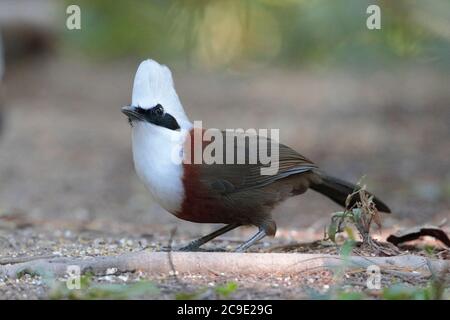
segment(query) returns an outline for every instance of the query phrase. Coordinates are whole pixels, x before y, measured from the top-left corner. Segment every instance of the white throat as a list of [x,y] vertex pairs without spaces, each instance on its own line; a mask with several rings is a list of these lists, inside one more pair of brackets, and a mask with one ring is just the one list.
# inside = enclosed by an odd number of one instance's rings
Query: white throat
[[180,210],[184,197],[184,189],[182,181],[183,175],[183,168],[181,163],[176,161],[177,154],[179,157],[187,132],[185,131],[176,131],[141,122],[133,123],[132,138],[133,158],[136,171],[139,177],[144,183],[154,199],[157,202],[165,209],[174,214]]
[[184,189],[182,181],[183,175],[183,168],[181,162],[176,160],[176,156],[180,154],[187,133],[192,128],[192,124],[185,113],[174,87],[171,71],[165,66],[153,60],[145,60],[139,66],[134,79],[132,98],[132,105],[146,109],[154,107],[158,104],[162,106],[166,112],[175,118],[181,130],[173,130],[144,121],[133,121],[132,138],[133,155],[136,172],[148,189],[155,200],[164,208],[174,214],[181,209],[184,196]]

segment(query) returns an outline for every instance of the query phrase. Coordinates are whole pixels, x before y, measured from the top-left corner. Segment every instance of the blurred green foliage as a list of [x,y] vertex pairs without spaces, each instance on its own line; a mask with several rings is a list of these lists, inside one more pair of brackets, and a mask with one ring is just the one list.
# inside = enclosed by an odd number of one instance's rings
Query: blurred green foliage
[[82,287],[78,290],[72,290],[68,289],[65,281],[59,281],[51,277],[47,277],[45,281],[50,288],[49,298],[51,299],[62,300],[60,299],[83,300],[110,299],[122,300],[125,299],[135,299],[141,297],[156,296],[160,294],[159,289],[151,282],[142,280],[132,283],[124,284],[110,283],[93,283],[93,275],[82,275],[80,283]]
[[341,286],[335,286],[333,287],[325,293],[321,293],[317,291],[306,288],[310,299],[321,300],[365,300],[377,298],[383,300],[449,300],[448,292],[446,293],[444,285],[433,280],[424,285],[417,285],[395,284],[385,287],[379,291],[372,291],[368,289],[364,289],[361,291],[354,291],[354,289],[344,288]]
[[440,284],[436,282],[430,282],[427,286],[423,287],[419,287],[409,286],[402,284],[397,284],[390,287],[384,289],[382,293],[382,298],[388,300],[438,300],[445,299],[444,294],[444,287]]
[[237,291],[238,287],[238,284],[234,282],[229,282],[222,286],[216,286],[215,291],[218,295],[224,298],[227,298],[232,294]]
[[[450,66],[450,0],[419,1],[415,0],[378,1],[374,0],[349,0],[345,1],[311,0],[160,0],[147,1],[139,0],[123,1],[79,0],[65,2],[79,5],[82,13],[82,31],[63,31],[67,44],[73,48],[80,48],[89,55],[100,58],[135,57],[152,57],[165,62],[177,60],[206,67],[226,66],[239,67],[243,65],[250,67],[269,64],[286,65],[315,65],[319,66],[348,65],[366,66],[405,63],[403,62]],[[366,29],[367,7],[371,4],[378,4],[381,8],[381,30],[370,30]]]
[[175,296],[175,300],[189,300],[204,299],[207,295],[212,297],[213,292],[215,293],[214,298],[217,299],[228,299],[232,294],[236,292],[238,288],[238,284],[234,282],[228,282],[222,285],[218,284],[211,288],[205,287],[201,287],[194,291],[184,291],[178,292]]

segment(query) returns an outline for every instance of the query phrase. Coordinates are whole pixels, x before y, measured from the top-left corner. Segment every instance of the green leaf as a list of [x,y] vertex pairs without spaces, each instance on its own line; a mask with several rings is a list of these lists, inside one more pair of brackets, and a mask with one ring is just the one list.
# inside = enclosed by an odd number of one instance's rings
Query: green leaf
[[91,285],[91,281],[90,277],[83,276],[81,279],[81,289],[77,290],[69,290],[67,287],[65,282],[59,282],[58,284],[54,285],[51,291],[50,298],[55,299],[64,299],[62,298],[79,300],[104,299],[131,299],[145,295],[154,295],[159,293],[159,289],[152,283],[147,281],[141,281],[129,284],[101,284]]
[[343,257],[349,257],[352,251],[356,244],[355,240],[347,239],[344,243],[341,248],[340,253]]
[[341,292],[337,294],[337,299],[342,300],[361,300],[365,298],[365,296],[363,293],[359,292]]
[[199,296],[199,292],[180,292],[175,295],[175,299],[178,300],[194,300]]
[[352,209],[351,213],[353,220],[353,221],[357,222],[361,220],[361,218],[362,212],[360,208],[356,208]]
[[330,240],[334,242],[335,242],[336,239],[335,239],[337,231],[338,231],[337,228],[338,228],[337,223],[333,218],[329,226],[328,227],[327,234]]
[[354,235],[353,229],[348,226],[347,227],[346,225],[345,230],[348,236],[349,240],[353,241],[355,243],[356,238],[355,237],[355,233]]
[[235,292],[236,291],[238,287],[237,283],[233,282],[228,282],[228,283],[222,286],[217,286],[215,289],[216,293],[226,298],[231,294]]

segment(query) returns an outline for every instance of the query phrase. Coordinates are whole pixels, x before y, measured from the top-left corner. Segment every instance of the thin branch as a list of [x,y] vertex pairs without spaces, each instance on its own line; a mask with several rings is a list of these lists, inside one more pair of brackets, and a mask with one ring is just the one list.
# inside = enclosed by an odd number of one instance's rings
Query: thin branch
[[0,274],[13,278],[25,272],[36,273],[50,273],[56,276],[65,276],[68,266],[75,265],[79,266],[82,272],[90,272],[94,274],[105,274],[108,268],[117,268],[118,272],[131,272],[139,270],[147,273],[162,274],[169,274],[175,270],[180,274],[202,274],[209,270],[213,270],[217,273],[246,275],[263,274],[282,275],[295,274],[317,268],[325,268],[333,271],[339,268],[350,270],[365,268],[371,265],[378,265],[382,272],[401,272],[405,275],[419,275],[430,278],[431,270],[448,270],[450,261],[433,259],[414,255],[407,255],[388,257],[371,257],[351,256],[344,259],[340,256],[334,255],[311,254],[271,253],[238,253],[216,252],[171,252],[171,264],[167,258],[167,252],[152,252],[144,249],[143,251],[128,253],[116,256],[75,258],[61,258],[39,259],[26,262],[0,266]]
[[40,255],[38,256],[29,256],[13,257],[1,258],[0,261],[0,265],[5,265],[22,263],[31,261],[35,260],[44,259],[50,259],[59,257],[60,256],[50,255]]

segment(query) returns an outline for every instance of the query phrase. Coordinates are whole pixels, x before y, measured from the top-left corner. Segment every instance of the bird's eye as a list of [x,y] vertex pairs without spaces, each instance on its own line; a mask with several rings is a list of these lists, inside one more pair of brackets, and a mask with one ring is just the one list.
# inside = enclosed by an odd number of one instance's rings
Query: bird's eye
[[159,104],[155,106],[154,109],[154,113],[159,116],[162,116],[164,113],[164,108]]

